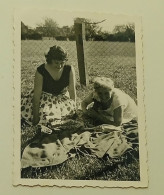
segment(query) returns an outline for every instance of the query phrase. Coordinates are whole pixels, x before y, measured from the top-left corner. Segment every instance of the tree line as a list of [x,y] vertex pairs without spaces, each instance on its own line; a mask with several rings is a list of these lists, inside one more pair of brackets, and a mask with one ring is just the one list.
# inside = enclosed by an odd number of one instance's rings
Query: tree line
[[[59,27],[59,26],[54,20],[50,18],[46,18],[43,23],[37,24],[36,28],[30,28],[22,22],[21,23],[21,40],[41,40],[45,38],[48,39],[54,39],[64,41],[75,41],[75,32],[74,25],[70,26],[65,26]],[[88,19],[83,19],[85,18],[82,19],[85,24],[85,28],[86,40],[99,41],[111,41],[116,42],[114,41],[125,42],[135,42],[135,28],[134,24],[119,25],[115,26],[114,30],[112,32],[104,31],[102,29],[99,25],[95,23],[90,23],[92,22]]]

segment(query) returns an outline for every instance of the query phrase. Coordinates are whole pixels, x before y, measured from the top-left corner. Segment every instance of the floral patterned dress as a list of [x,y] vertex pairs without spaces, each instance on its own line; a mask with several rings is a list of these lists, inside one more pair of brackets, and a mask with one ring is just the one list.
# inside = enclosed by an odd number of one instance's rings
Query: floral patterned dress
[[[61,123],[62,118],[75,113],[75,102],[71,99],[70,99],[68,91],[69,81],[69,76],[71,68],[71,66],[67,65],[64,66],[62,74],[59,80],[54,80],[47,70],[45,68],[45,64],[41,64],[37,69],[38,72],[42,75],[43,79],[43,83],[42,92],[40,100],[39,115],[40,119],[39,124],[40,124],[51,127],[52,128],[56,125]],[[29,93],[24,96],[21,100],[21,116],[27,123],[32,124],[32,120],[33,116],[32,109],[33,104],[32,103],[33,95],[33,91],[30,91]]]

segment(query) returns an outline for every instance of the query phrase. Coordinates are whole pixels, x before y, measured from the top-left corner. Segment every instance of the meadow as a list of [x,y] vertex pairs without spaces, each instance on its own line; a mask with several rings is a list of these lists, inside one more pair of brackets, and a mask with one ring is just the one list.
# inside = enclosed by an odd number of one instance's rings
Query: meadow
[[[84,43],[85,53],[85,59],[87,66],[87,70],[90,82],[89,81],[89,86],[85,87],[80,85],[79,80],[76,47],[76,42],[72,41],[64,41],[46,40],[42,41],[26,40],[21,42],[21,92],[22,98],[29,90],[33,89],[34,75],[37,67],[41,64],[45,62],[44,53],[50,46],[56,45],[60,45],[69,53],[68,64],[74,66],[76,74],[76,85],[78,101],[80,102],[92,89],[92,79],[96,76],[106,76],[112,78],[115,84],[115,86],[121,89],[131,96],[137,103],[136,67],[135,48],[135,43],[125,42],[104,42],[88,41]],[[134,181],[139,180],[139,166],[138,147],[131,153],[127,153],[118,159],[110,159],[106,157],[99,159],[93,156],[80,154],[78,151],[76,156],[59,165],[42,168],[27,168],[22,170],[21,178],[36,178],[69,179],[77,179],[107,180]],[[21,133],[21,150],[35,134],[32,127],[23,126]]]

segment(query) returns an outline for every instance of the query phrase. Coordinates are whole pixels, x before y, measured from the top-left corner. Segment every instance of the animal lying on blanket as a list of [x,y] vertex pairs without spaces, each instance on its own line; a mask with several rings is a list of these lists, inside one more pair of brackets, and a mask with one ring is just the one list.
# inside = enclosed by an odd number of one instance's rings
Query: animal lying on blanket
[[[117,127],[110,125],[106,125],[106,124],[90,128],[86,128],[80,123],[74,122],[70,120],[53,129],[48,128],[43,126],[39,126],[40,134],[35,137],[28,146],[26,146],[24,150],[22,156],[21,163],[22,169],[30,166],[35,167],[39,167],[56,165],[61,163],[65,161],[69,158],[72,151],[81,150],[87,150],[90,154],[95,155],[99,158],[101,158],[106,154],[112,158],[116,158],[124,154],[127,150],[132,149],[132,143],[128,141],[127,137],[121,127]],[[131,126],[129,125],[127,129],[137,129],[137,126],[135,124],[131,124]],[[77,150],[71,150],[75,148]]]

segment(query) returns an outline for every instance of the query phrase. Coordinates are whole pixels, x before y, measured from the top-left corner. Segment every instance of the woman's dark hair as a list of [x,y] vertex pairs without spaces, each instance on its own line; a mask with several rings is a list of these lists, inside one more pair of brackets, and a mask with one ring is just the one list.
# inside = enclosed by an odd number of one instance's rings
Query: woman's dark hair
[[49,51],[47,51],[49,52],[45,54],[46,62],[49,64],[53,63],[52,62],[52,60],[66,61],[68,60],[67,55],[68,57],[67,53],[62,47],[58,46],[55,45],[55,46],[50,47]]

